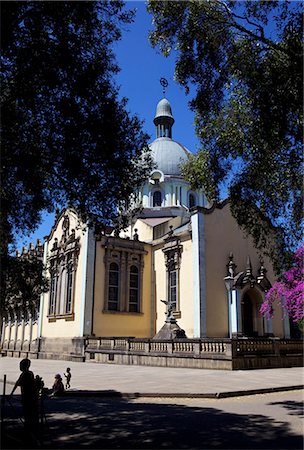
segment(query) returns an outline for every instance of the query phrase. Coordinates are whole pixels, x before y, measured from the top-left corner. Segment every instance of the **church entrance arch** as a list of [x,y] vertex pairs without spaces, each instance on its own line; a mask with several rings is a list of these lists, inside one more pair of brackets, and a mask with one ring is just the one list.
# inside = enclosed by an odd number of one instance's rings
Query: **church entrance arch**
[[241,303],[242,307],[242,331],[244,336],[252,337],[263,336],[264,334],[263,319],[259,312],[261,301],[262,301],[260,293],[254,288],[250,288],[244,292]]

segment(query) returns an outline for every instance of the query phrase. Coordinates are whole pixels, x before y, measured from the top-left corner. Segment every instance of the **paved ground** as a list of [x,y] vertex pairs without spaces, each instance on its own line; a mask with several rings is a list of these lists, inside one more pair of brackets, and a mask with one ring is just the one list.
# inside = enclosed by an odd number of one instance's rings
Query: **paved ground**
[[[24,434],[19,389],[12,398],[7,398],[3,409],[4,425],[2,436],[2,449],[26,449],[30,448],[61,449],[200,449],[303,450],[303,423],[301,422],[303,391],[290,389],[303,385],[303,368],[295,368],[242,371],[221,371],[197,369],[181,369],[71,362],[47,360],[32,360],[31,368],[35,374],[42,376],[47,387],[51,387],[55,373],[63,373],[68,365],[73,373],[70,394],[60,398],[45,398],[44,405],[47,421],[39,442]],[[19,375],[19,359],[3,357],[0,361],[0,381],[6,376],[8,382],[6,392],[10,394],[13,384]],[[264,390],[281,389],[286,391],[249,396],[245,394]],[[233,394],[234,398],[201,398],[203,395],[216,395]],[[107,394],[119,394],[121,398],[107,397]],[[141,394],[143,398],[131,398],[137,393]],[[1,394],[4,384],[0,382]],[[83,396],[78,395],[82,390]]]
[[[199,369],[173,368],[116,365],[106,364],[70,362],[49,360],[32,360],[31,369],[34,373],[43,377],[46,387],[51,387],[56,373],[63,374],[68,364],[71,369],[72,376],[71,385],[72,390],[103,391],[113,391],[123,394],[132,394],[136,393],[152,395],[183,395],[224,394],[240,391],[260,390],[265,389],[290,388],[304,384],[304,373],[303,368],[265,369],[246,371],[235,371]],[[0,381],[6,373],[8,383],[14,383],[19,375],[19,365],[20,359],[5,357],[0,359]],[[9,385],[7,393],[12,389]]]
[[[301,390],[276,393],[220,399],[187,399],[141,398],[133,400],[127,399],[112,399],[101,397],[80,398],[71,396],[58,398],[46,399],[44,403],[47,422],[41,438],[40,448],[47,449],[200,449],[251,450],[303,450],[303,407]],[[6,415],[1,449],[14,449],[37,448],[36,443],[23,435],[23,427],[18,417],[21,413],[20,399],[17,395],[6,407]]]

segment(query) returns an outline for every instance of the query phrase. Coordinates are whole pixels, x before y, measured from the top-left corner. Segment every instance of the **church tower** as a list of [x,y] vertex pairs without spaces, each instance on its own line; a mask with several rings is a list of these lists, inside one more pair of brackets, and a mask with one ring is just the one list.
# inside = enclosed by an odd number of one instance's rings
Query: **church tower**
[[173,116],[170,102],[165,97],[158,102],[154,119],[154,123],[156,128],[156,138],[150,145],[151,152],[156,167],[151,173],[149,178],[141,190],[139,196],[145,215],[154,216],[158,217],[163,215],[172,217],[184,215],[188,213],[189,209],[195,206],[206,206],[207,201],[205,196],[202,191],[192,191],[188,182],[185,181],[181,174],[181,165],[187,161],[188,157],[191,153],[183,145],[172,138],[172,129],[175,121]]

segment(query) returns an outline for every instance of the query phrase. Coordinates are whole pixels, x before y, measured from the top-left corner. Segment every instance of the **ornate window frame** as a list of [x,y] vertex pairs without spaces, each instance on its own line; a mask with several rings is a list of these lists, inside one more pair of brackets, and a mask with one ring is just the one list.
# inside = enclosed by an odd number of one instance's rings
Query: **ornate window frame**
[[74,320],[75,283],[80,249],[80,237],[76,238],[74,229],[69,231],[70,224],[68,214],[64,218],[62,227],[63,231],[60,242],[55,238],[48,258],[50,277],[51,281],[49,294],[48,315],[49,321],[56,321],[57,319],[64,318],[67,320]]
[[166,292],[168,304],[172,304],[172,308],[174,317],[179,318],[181,317],[180,304],[180,274],[181,258],[183,247],[180,243],[180,239],[178,237],[174,237],[172,229],[169,233],[169,237],[165,238],[165,245],[162,250],[164,254],[165,258],[166,274]]
[[[115,313],[142,314],[142,298],[144,255],[147,253],[144,249],[144,244],[138,241],[134,241],[124,240],[120,238],[112,237],[106,237],[101,244],[105,249],[104,263],[105,265],[105,277],[104,302],[102,312],[109,313]],[[116,311],[109,308],[109,284],[110,268],[112,263],[117,263],[119,270],[118,306]],[[136,268],[138,272],[137,297],[137,306],[134,308],[135,303],[131,299],[131,288],[132,290],[131,281],[132,267]],[[132,309],[137,309],[136,311],[132,311]]]

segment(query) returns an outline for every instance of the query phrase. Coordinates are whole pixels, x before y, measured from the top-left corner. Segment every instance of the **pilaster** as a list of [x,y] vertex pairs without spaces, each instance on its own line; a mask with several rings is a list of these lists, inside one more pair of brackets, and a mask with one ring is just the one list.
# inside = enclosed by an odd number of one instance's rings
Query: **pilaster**
[[204,235],[204,215],[198,211],[191,216],[192,234],[192,248],[193,276],[194,308],[194,337],[206,337],[207,333],[206,288],[205,248]]

